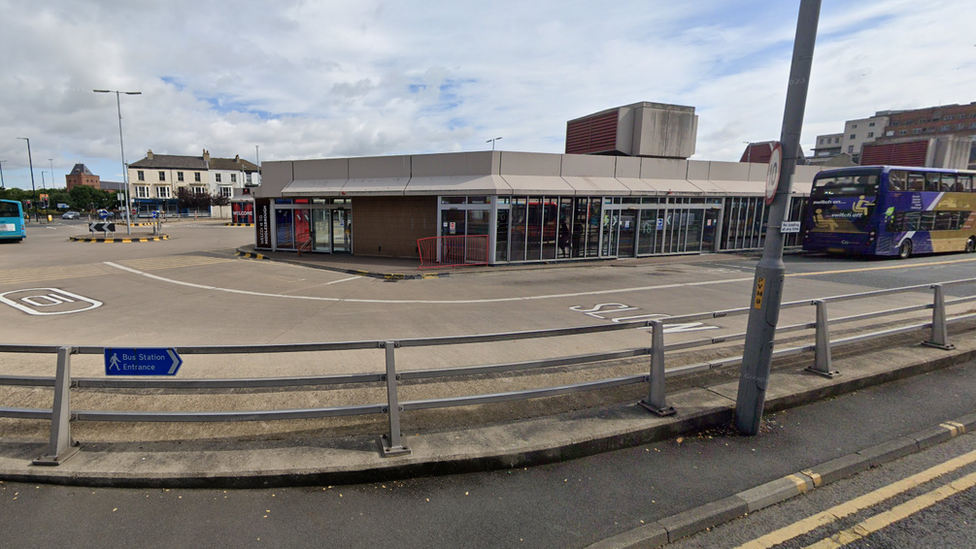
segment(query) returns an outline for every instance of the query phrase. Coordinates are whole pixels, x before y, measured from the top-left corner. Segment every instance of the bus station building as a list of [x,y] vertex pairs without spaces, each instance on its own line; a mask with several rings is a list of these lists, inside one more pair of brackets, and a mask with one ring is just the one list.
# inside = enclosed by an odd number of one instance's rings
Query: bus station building
[[[726,162],[691,160],[697,123],[693,107],[639,103],[605,111],[568,122],[567,149],[580,150],[592,145],[596,150],[588,154],[565,154],[493,151],[276,161],[262,163],[262,186],[253,191],[257,249],[418,258],[418,240],[430,237],[470,237],[484,243],[487,264],[621,258],[761,249],[768,209],[763,198],[768,165],[756,162]],[[788,220],[798,220],[818,167],[798,166],[793,181]],[[799,245],[798,235],[788,235],[787,245]]]

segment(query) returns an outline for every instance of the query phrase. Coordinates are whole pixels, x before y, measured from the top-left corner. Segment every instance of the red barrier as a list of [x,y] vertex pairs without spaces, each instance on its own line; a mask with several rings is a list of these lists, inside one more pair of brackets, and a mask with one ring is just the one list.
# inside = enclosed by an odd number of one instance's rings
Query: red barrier
[[420,238],[417,242],[421,263],[418,269],[480,265],[488,265],[488,235],[475,235],[473,236],[451,236]]

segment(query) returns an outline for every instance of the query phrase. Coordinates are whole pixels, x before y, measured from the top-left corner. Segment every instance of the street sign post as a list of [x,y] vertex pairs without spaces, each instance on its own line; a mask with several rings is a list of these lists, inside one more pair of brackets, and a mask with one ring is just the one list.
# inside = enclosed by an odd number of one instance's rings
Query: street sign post
[[106,348],[104,352],[105,370],[106,375],[117,376],[171,376],[176,375],[183,361],[174,348]]

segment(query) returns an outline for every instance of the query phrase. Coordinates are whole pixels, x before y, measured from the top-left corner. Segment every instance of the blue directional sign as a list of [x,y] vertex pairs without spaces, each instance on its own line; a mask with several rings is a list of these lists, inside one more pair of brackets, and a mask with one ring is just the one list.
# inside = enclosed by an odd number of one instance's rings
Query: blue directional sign
[[106,375],[141,376],[171,376],[176,374],[183,362],[175,349],[169,348],[105,348],[104,353]]

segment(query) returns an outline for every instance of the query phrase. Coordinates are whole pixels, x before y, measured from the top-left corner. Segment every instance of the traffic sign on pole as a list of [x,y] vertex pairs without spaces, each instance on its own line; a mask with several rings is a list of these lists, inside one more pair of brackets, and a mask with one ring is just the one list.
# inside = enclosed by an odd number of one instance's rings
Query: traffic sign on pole
[[155,376],[176,375],[183,361],[174,348],[106,348],[104,352],[105,370],[106,375],[147,376]]
[[765,201],[766,205],[771,205],[774,200],[776,192],[778,188],[782,166],[782,144],[776,143],[772,150],[768,166],[765,193]]

